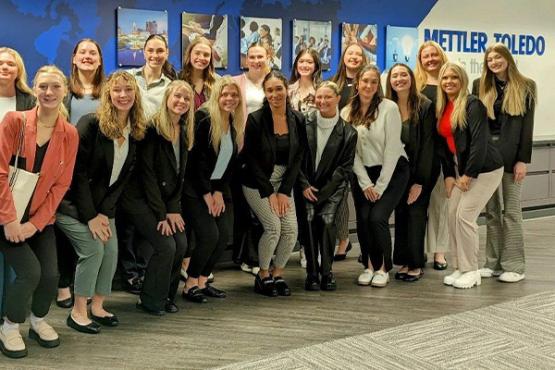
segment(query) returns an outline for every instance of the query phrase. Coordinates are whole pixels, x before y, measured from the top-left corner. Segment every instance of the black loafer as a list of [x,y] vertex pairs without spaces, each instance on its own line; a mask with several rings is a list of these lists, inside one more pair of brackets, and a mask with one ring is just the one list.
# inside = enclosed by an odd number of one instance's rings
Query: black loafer
[[276,297],[278,294],[273,278],[270,276],[262,279],[258,273],[255,278],[254,291],[257,293],[271,297]]
[[102,317],[94,315],[91,312],[91,319],[99,324],[103,325],[104,326],[115,327],[119,325],[119,321],[116,315]]
[[172,301],[168,299],[166,302],[164,309],[165,309],[165,312],[170,313],[177,313],[179,310],[178,306]]
[[305,290],[310,291],[319,291],[320,289],[320,283],[317,278],[311,277],[307,277],[305,281]]
[[335,254],[333,258],[334,261],[341,261],[346,259],[348,252],[352,249],[352,245],[350,241],[349,241],[346,249],[344,254]]
[[206,297],[202,292],[202,291],[198,286],[194,286],[187,291],[183,290],[182,295],[183,298],[189,301],[196,303],[207,303],[207,301]]
[[423,269],[421,269],[419,274],[417,275],[405,274],[405,276],[402,280],[406,282],[414,282],[418,281],[422,277],[424,273]]
[[201,290],[204,295],[208,297],[221,298],[226,298],[226,294],[225,292],[214,287],[208,284],[207,283],[205,288]]
[[72,297],[69,297],[69,298],[62,300],[56,300],[56,305],[61,308],[66,308],[64,309],[71,308],[73,305],[73,301]]
[[322,276],[320,287],[321,290],[326,291],[332,291],[336,290],[337,286],[335,278],[332,272],[328,275]]
[[446,270],[448,266],[448,264],[447,262],[443,263],[436,261],[434,261],[433,269],[434,268],[436,270]]
[[147,307],[140,302],[137,302],[136,304],[136,308],[144,312],[154,316],[161,316],[165,315],[165,311],[161,310],[152,309],[148,307]]
[[79,332],[87,334],[96,334],[100,333],[101,329],[101,326],[97,323],[93,321],[86,325],[84,325],[78,324],[72,317],[70,313],[66,321],[67,326]]
[[291,291],[290,289],[282,277],[274,277],[274,282],[275,288],[277,291],[278,295],[283,296],[289,296],[291,295]]
[[396,272],[394,276],[395,280],[404,280],[405,276],[406,278],[407,273],[405,272]]

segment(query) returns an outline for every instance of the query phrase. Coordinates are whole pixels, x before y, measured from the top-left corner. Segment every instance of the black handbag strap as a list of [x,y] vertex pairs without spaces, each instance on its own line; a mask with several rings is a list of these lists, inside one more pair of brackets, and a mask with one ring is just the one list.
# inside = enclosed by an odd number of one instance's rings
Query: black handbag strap
[[14,169],[17,170],[18,168],[18,162],[20,155],[23,150],[24,144],[25,131],[26,123],[26,116],[25,112],[22,112],[22,118],[23,116],[21,128],[19,132],[18,139],[18,144],[15,159],[14,165]]

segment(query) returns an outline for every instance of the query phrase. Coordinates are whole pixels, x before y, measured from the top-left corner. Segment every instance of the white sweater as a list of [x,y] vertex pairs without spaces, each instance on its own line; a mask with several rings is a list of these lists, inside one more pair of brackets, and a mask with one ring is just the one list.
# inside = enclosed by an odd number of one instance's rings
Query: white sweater
[[[354,162],[353,169],[362,190],[366,190],[373,185],[375,191],[381,195],[387,188],[398,161],[401,156],[407,158],[401,138],[401,131],[402,125],[400,112],[396,103],[384,98],[378,107],[378,115],[376,120],[367,129],[364,125],[354,126],[358,133],[358,137]],[[379,177],[374,185],[368,175],[365,167],[372,167],[374,166],[382,166]],[[348,122],[350,107],[348,104],[341,112],[341,117]]]
[[315,168],[317,169],[320,162],[321,158],[330,136],[339,118],[339,111],[334,116],[330,118],[326,118],[322,117],[319,111],[317,111],[317,131],[316,135],[317,141],[317,146],[315,162]]

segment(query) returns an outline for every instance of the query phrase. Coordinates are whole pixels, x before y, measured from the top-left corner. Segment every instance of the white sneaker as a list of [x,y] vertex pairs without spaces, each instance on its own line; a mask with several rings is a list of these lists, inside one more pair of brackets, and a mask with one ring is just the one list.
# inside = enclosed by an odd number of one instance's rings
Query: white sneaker
[[453,273],[447,276],[445,276],[443,282],[445,285],[452,286],[455,280],[456,281],[460,276],[461,278],[462,273],[459,270],[455,270]]
[[389,274],[386,272],[379,270],[374,272],[373,278],[371,282],[371,286],[376,287],[384,287],[388,284],[389,280]]
[[18,329],[4,330],[3,325],[0,329],[0,349],[3,354],[10,358],[19,358],[27,356],[27,350],[25,344],[21,335]]
[[300,264],[302,268],[306,268],[307,264],[306,256],[303,248],[302,246],[299,250],[300,262]]
[[251,272],[254,276],[258,275],[259,271],[260,271],[260,267],[256,266],[257,267],[252,267]]
[[240,266],[240,268],[243,272],[252,273],[252,267],[245,263],[242,263]]
[[482,268],[478,270],[482,278],[487,278],[496,277],[500,276],[503,272],[502,270],[493,270],[489,268]]
[[525,277],[525,273],[521,274],[514,272],[504,272],[498,277],[499,281],[504,282],[511,283],[518,282],[524,279]]
[[453,287],[461,289],[467,289],[472,288],[472,287],[481,285],[481,278],[480,274],[478,270],[474,271],[469,271],[464,273],[457,279],[453,282]]
[[374,273],[373,271],[369,269],[366,269],[359,275],[358,280],[358,284],[361,285],[366,286],[370,285],[373,279]]
[[187,280],[188,276],[188,275],[185,269],[181,268],[180,271],[180,275],[182,280],[185,281]]
[[213,273],[210,273],[207,279],[208,284],[209,283],[213,283],[215,278]]
[[39,320],[35,325],[31,325],[31,327],[29,330],[29,337],[37,341],[42,347],[49,348],[53,348],[59,346],[60,342],[59,337],[55,330],[44,320]]

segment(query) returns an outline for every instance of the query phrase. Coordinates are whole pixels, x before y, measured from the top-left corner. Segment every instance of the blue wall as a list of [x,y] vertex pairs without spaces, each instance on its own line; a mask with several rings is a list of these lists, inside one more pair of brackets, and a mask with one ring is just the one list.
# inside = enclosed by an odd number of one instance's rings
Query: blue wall
[[0,46],[8,46],[18,50],[23,55],[30,77],[41,65],[54,63],[67,72],[69,68],[72,48],[77,40],[86,37],[96,39],[103,48],[106,72],[116,70],[116,33],[115,10],[118,6],[154,10],[168,10],[171,62],[179,69],[181,62],[180,52],[181,48],[181,12],[227,14],[229,26],[229,69],[219,71],[220,74],[239,74],[239,15],[283,18],[283,73],[290,74],[292,19],[332,21],[333,27],[332,43],[333,53],[331,69],[324,77],[329,77],[335,70],[339,59],[341,22],[378,24],[378,48],[377,59],[380,67],[384,67],[385,29],[386,25],[417,27],[437,0],[251,0],[196,0],[182,1],[170,0],[148,1],[144,0],[128,1],[97,0],[81,1],[2,0],[0,19],[3,30],[0,35]]

